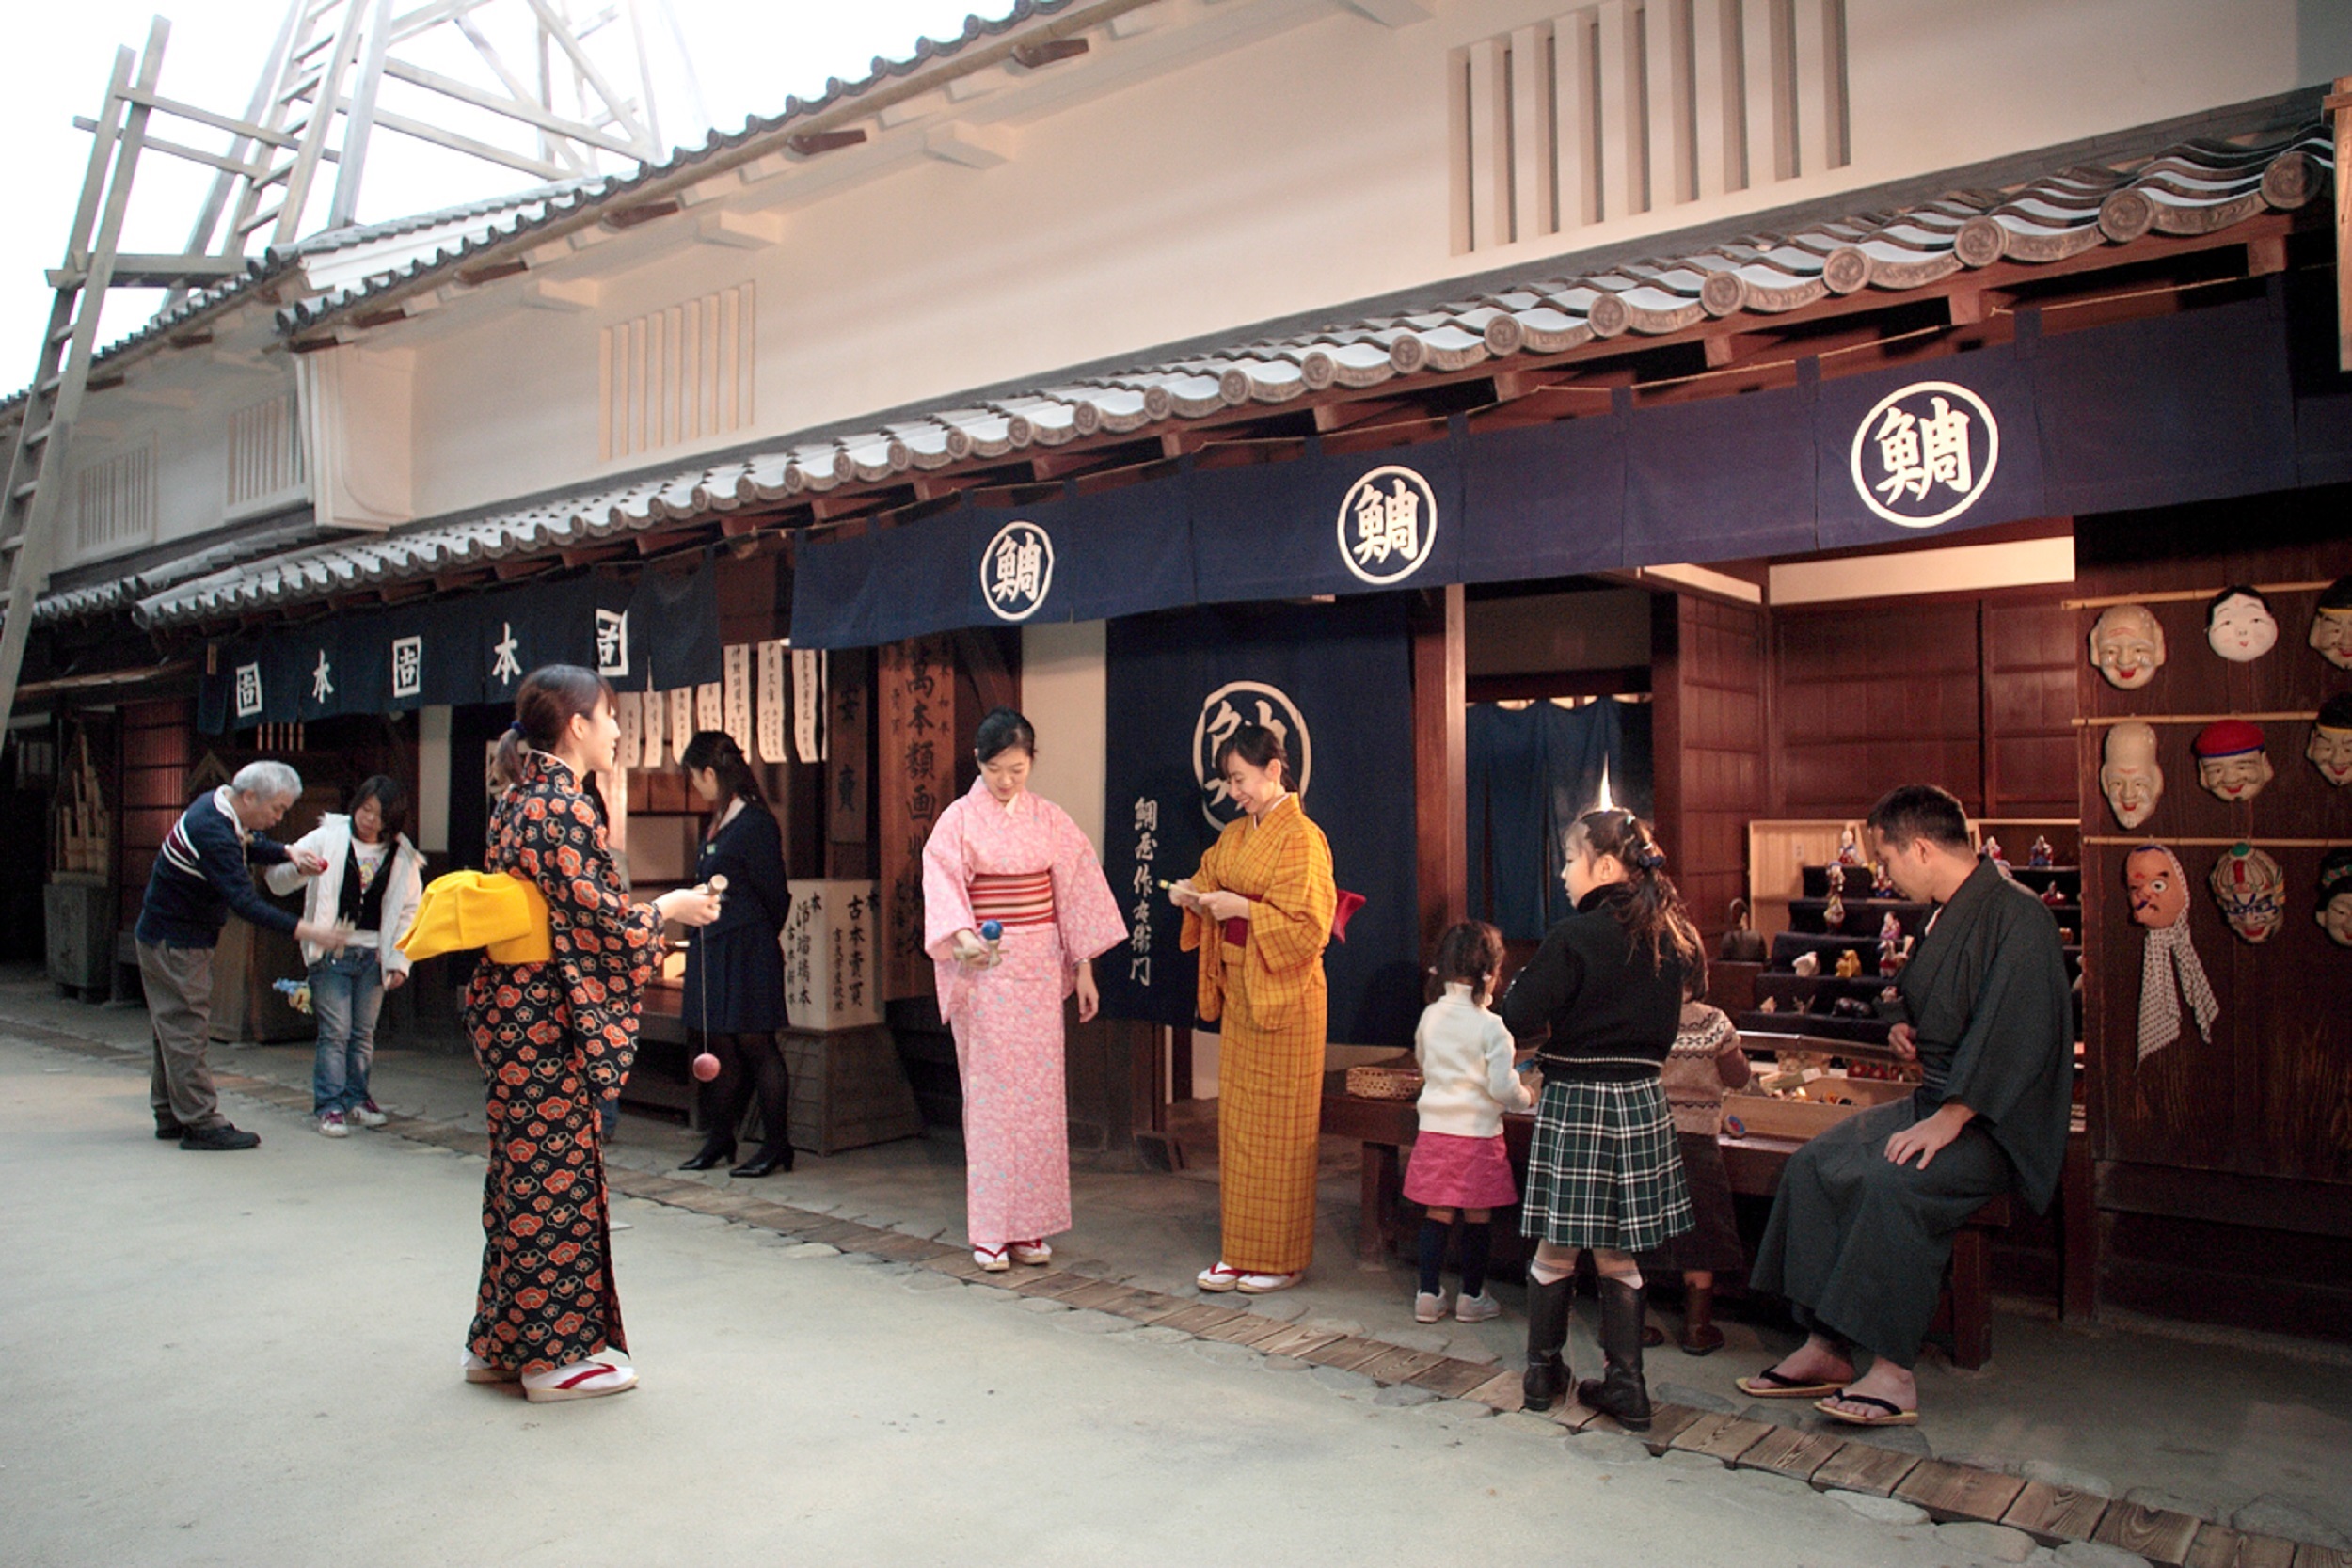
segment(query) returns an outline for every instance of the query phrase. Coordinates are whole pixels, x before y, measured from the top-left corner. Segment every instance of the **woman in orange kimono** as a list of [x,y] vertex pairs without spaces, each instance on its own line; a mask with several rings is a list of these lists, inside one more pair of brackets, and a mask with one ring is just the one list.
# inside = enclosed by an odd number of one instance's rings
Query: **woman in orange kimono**
[[1216,758],[1227,790],[1247,815],[1227,827],[1193,877],[1171,885],[1171,900],[1185,911],[1181,947],[1200,952],[1198,1007],[1202,1019],[1220,1022],[1219,1123],[1222,1256],[1196,1277],[1202,1291],[1264,1293],[1295,1286],[1311,1261],[1322,1083],[1328,992],[1322,964],[1337,897],[1327,841],[1288,788],[1288,762],[1279,738],[1263,726],[1243,725],[1219,747]]

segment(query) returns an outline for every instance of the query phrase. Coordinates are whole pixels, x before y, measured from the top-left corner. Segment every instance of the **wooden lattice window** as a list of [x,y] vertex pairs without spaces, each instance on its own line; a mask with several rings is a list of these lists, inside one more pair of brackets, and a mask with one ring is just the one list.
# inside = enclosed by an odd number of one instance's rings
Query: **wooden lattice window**
[[602,328],[599,349],[600,417],[599,458],[609,461],[749,428],[754,419],[756,345],[755,284],[748,281]]

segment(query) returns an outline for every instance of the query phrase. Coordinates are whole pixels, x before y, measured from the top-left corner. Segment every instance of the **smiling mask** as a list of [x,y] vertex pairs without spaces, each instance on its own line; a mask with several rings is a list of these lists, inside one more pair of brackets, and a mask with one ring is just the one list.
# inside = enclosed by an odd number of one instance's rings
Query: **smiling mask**
[[2146,686],[2166,659],[2164,632],[2152,611],[2137,603],[2110,606],[2095,621],[2089,637],[2090,661],[2104,678],[2118,689],[2130,689]]
[[2305,754],[2329,784],[2341,788],[2352,783],[2352,693],[2342,693],[2330,698],[2319,710]]
[[2309,636],[2309,644],[2331,664],[2341,668],[2352,669],[2352,575],[2338,579],[2320,594]]
[[2152,816],[2164,792],[2164,776],[2156,757],[2157,736],[2152,725],[2133,721],[2111,727],[2105,742],[2099,784],[2119,825],[2130,830],[2144,824]]
[[2264,749],[2265,735],[2258,726],[2241,720],[2224,720],[2206,726],[2198,735],[2191,748],[2198,759],[2200,784],[2218,799],[2233,804],[2252,800],[2274,777],[2274,769]]
[[2250,944],[2261,945],[2280,927],[2284,908],[2284,878],[2275,858],[2243,841],[2223,851],[2209,876],[2209,886],[2227,923],[2239,937]]

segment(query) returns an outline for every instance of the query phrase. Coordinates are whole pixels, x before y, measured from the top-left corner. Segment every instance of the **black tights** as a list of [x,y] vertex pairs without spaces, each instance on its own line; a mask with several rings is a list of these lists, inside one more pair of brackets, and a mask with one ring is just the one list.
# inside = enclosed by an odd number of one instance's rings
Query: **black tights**
[[780,1152],[788,1147],[789,1074],[772,1033],[732,1034],[715,1032],[696,1037],[722,1064],[718,1077],[700,1086],[700,1103],[706,1125],[705,1152],[713,1154],[735,1149],[737,1129],[755,1087],[759,1099],[765,1149]]
[[[1463,1296],[1475,1297],[1483,1292],[1489,1260],[1492,1222],[1463,1220],[1460,1254]],[[1440,1287],[1440,1270],[1453,1221],[1423,1217],[1418,1238],[1419,1289],[1422,1294],[1438,1294]]]

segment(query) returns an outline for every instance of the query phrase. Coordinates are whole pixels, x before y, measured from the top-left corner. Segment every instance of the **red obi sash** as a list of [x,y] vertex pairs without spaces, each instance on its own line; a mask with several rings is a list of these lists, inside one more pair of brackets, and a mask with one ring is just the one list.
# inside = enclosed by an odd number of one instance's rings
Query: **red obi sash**
[[1006,927],[1051,925],[1056,917],[1051,869],[1025,874],[973,874],[969,888],[969,901],[976,924],[993,919]]
[[[1341,942],[1346,942],[1346,927],[1353,916],[1366,901],[1363,895],[1344,889],[1337,889],[1330,935]],[[1224,942],[1236,947],[1246,947],[1249,922],[1240,917],[1222,922]],[[1252,903],[1262,900],[1251,898]]]

